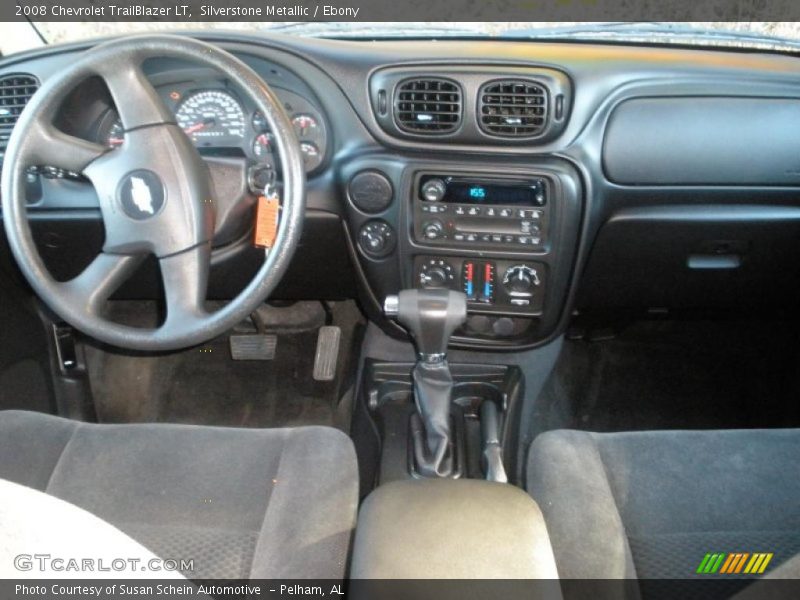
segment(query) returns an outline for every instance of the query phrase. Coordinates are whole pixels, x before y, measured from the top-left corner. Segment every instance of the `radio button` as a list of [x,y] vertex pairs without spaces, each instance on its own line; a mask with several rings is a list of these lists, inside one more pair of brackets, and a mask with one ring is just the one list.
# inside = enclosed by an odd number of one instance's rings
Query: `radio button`
[[512,217],[513,215],[513,210],[509,208],[502,208],[504,209],[500,209],[500,216],[503,217]]
[[490,207],[489,206],[486,210],[485,215],[488,217],[492,217],[496,216],[496,211],[494,208]]
[[456,206],[455,209],[455,214],[458,215],[464,215],[466,212],[465,208],[462,206]]
[[492,241],[494,242],[498,242],[498,243],[503,241],[503,236],[498,234],[494,234],[493,236],[492,234]]
[[478,207],[470,207],[468,211],[468,215],[472,216],[476,216],[481,214],[481,209]]
[[531,242],[531,238],[528,236],[518,236],[517,239],[518,243],[524,245],[529,245]]
[[464,234],[459,233],[455,233],[453,237],[454,241],[464,241],[465,237]]
[[503,239],[504,242],[507,243],[514,243],[515,241],[515,236],[511,235],[505,235]]
[[474,242],[477,241],[477,235],[475,234],[468,234],[466,237],[466,241],[470,242]]

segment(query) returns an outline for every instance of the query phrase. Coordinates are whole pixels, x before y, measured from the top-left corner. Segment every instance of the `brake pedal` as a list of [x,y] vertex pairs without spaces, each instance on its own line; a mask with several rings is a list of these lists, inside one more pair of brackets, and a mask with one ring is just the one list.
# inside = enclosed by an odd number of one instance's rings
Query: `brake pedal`
[[341,329],[336,326],[324,326],[319,329],[313,372],[313,378],[318,381],[331,381],[335,378],[337,367],[341,334]]
[[229,339],[231,356],[233,360],[257,360],[264,361],[274,359],[277,342],[277,336],[272,334],[251,334],[249,335],[231,335]]

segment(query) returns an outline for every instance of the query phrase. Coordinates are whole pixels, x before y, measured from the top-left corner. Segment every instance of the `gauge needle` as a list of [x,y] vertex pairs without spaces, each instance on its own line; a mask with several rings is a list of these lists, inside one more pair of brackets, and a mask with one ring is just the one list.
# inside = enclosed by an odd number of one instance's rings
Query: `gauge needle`
[[185,134],[190,134],[200,130],[204,128],[206,124],[204,123],[198,123],[184,129]]
[[207,119],[203,121],[190,126],[184,129],[185,134],[190,134],[200,130],[204,128],[208,125],[213,125],[216,121],[213,119]]

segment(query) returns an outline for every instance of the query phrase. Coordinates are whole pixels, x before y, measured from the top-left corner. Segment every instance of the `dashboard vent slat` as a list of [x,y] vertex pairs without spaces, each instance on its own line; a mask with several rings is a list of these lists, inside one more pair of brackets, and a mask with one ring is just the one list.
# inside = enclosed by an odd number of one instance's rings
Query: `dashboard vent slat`
[[481,129],[489,134],[510,137],[532,137],[541,134],[547,125],[549,113],[548,92],[544,85],[530,80],[506,80],[491,82],[483,86],[479,93],[479,121]]
[[461,89],[455,82],[438,78],[415,78],[402,81],[397,87],[395,94],[395,120],[402,130],[413,133],[430,134],[441,134],[455,131],[461,123],[462,103]]
[[0,164],[1,166],[12,130],[24,108],[39,86],[38,81],[33,76],[25,74],[14,74],[0,77]]

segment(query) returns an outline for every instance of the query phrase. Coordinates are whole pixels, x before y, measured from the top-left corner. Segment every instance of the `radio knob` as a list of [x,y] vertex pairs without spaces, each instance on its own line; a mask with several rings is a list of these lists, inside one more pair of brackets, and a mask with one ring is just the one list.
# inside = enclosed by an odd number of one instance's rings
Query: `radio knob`
[[444,198],[446,191],[446,183],[441,179],[435,178],[437,179],[430,179],[423,184],[421,190],[421,196],[423,200],[430,202],[436,202],[440,201]]
[[425,238],[430,240],[434,240],[439,238],[443,236],[444,232],[444,226],[441,221],[436,220],[432,221],[428,221],[422,225],[422,232]]
[[509,267],[504,276],[503,280],[503,284],[510,296],[519,297],[529,297],[533,295],[534,288],[540,284],[540,280],[535,269],[526,265],[517,265]]

